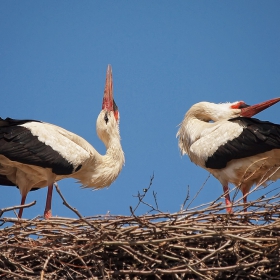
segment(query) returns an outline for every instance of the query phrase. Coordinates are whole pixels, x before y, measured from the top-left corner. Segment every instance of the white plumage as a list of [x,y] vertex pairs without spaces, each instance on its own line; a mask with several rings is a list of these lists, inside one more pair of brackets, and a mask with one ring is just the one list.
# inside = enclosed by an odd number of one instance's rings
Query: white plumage
[[179,139],[179,147],[182,154],[187,154],[191,161],[212,173],[222,184],[225,194],[227,209],[228,213],[232,211],[230,198],[228,192],[228,184],[231,183],[240,188],[243,193],[244,202],[247,202],[247,195],[251,187],[255,184],[263,185],[270,180],[276,181],[280,176],[279,166],[280,164],[280,126],[269,122],[265,122],[250,118],[257,113],[278,102],[280,98],[276,98],[256,105],[250,106],[241,101],[232,103],[217,104],[206,102],[201,102],[192,106],[186,114],[180,126],[177,136]]

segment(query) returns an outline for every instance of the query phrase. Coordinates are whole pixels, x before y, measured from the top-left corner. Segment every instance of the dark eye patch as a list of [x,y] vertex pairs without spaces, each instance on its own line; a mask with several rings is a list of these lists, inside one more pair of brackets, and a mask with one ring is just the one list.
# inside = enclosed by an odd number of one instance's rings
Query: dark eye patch
[[104,119],[106,123],[107,124],[109,120],[108,115],[107,111],[106,113],[105,111]]
[[238,102],[232,105],[231,108],[234,109],[240,109],[245,108],[251,106],[242,101],[239,102]]
[[239,106],[239,109],[245,108],[251,106],[245,103],[241,103]]

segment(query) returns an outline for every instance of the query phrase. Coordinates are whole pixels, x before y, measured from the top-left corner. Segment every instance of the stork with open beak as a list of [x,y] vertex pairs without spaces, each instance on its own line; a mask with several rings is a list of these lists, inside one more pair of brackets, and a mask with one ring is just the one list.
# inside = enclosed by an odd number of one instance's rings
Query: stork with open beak
[[187,154],[192,162],[207,170],[220,181],[224,189],[227,212],[232,213],[232,205],[230,200],[228,183],[231,183],[240,188],[243,194],[243,202],[247,203],[247,196],[250,189],[254,184],[259,185],[264,185],[268,181],[276,181],[280,176],[280,125],[269,122],[251,118],[252,116],[280,101],[280,97],[251,106],[248,105],[242,101],[231,103],[216,104],[207,102],[201,102],[193,105],[185,115],[177,134],[181,154]]
[[[0,118],[0,185],[15,186],[19,188],[22,197],[21,201],[21,205],[25,204],[26,197],[29,191],[48,186],[48,191],[44,215],[46,219],[51,218],[51,203],[53,187],[54,182],[58,181],[65,178],[75,178],[84,187],[98,189],[108,186],[117,178],[124,164],[124,154],[120,143],[119,122],[119,112],[116,104],[113,98],[113,91],[112,70],[110,64],[107,69],[105,88],[101,111],[97,119],[96,126],[97,134],[106,146],[107,150],[105,155],[100,155],[86,140],[79,136],[56,125],[34,120],[17,120],[9,118],[3,119]],[[23,210],[21,207],[18,215],[21,219]]]

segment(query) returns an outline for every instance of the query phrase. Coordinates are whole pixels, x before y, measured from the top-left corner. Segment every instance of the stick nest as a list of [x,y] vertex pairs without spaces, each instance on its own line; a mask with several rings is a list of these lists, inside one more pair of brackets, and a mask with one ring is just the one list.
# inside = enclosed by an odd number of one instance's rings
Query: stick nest
[[2,225],[0,232],[0,279],[7,279],[280,279],[280,258],[279,254],[280,236],[280,216],[279,195],[269,198],[263,198],[250,203],[250,211],[246,212],[236,211],[232,214],[226,214],[220,202],[216,202],[190,209],[186,209],[174,214],[158,212],[154,214],[136,216],[132,209],[131,216],[114,216],[108,215],[83,218],[77,210],[72,208],[79,218],[52,218],[48,220],[37,218],[30,220],[10,218],[0,218]]

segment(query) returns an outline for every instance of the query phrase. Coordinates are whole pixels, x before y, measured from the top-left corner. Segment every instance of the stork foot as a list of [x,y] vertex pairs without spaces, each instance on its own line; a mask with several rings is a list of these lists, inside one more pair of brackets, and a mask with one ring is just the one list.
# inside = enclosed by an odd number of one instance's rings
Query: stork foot
[[44,212],[44,218],[47,219],[51,218],[52,217],[52,213],[51,210],[48,210]]
[[227,185],[225,186],[223,186],[223,188],[225,196],[226,210],[228,214],[232,214],[233,213],[231,200],[230,199],[229,193],[229,189]]
[[227,209],[226,210],[228,214],[232,214],[233,212],[232,207],[230,206],[225,208]]
[[52,217],[51,208],[52,197],[53,189],[53,184],[52,184],[48,186],[48,190],[47,195],[46,204],[44,214],[45,219],[48,219]]

